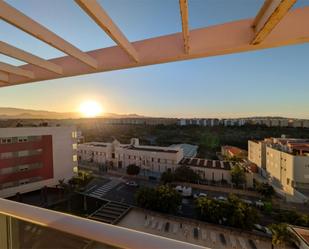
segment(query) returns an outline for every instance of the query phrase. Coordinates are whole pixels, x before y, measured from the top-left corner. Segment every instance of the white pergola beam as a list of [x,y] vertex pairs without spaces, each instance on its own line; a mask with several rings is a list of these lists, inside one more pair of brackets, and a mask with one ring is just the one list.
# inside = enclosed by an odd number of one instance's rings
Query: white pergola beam
[[47,60],[45,60],[39,57],[25,51],[6,43],[2,41],[0,41],[0,53],[1,53],[14,58],[28,63],[45,69],[58,74],[62,74],[63,72],[62,68],[59,66]]
[[9,82],[9,74],[5,72],[0,71],[0,82]]
[[138,62],[138,54],[135,48],[134,47],[125,36],[101,6],[96,0],[75,0],[76,3],[95,21],[115,42],[117,44],[136,62]]
[[282,19],[290,9],[296,2],[298,0],[266,0],[254,20],[252,25],[255,31],[255,35],[254,38],[251,43],[255,45],[261,43],[270,33],[275,27]]
[[25,77],[32,79],[34,79],[34,73],[31,71],[23,69],[19,67],[15,66],[2,62],[0,62],[0,71],[2,71],[8,73],[17,75]]
[[18,28],[31,35],[44,42],[65,53],[90,66],[93,68],[97,68],[98,65],[96,60],[87,54],[83,52],[68,42],[38,23],[11,6],[2,0],[0,0],[0,17],[5,21]]
[[180,11],[181,15],[182,27],[182,33],[184,46],[184,50],[187,55],[189,52],[190,47],[189,42],[189,36],[188,11],[188,4],[187,0],[179,0]]
[[9,81],[10,86],[12,85],[28,83],[94,73],[131,68],[170,62],[221,55],[245,52],[309,42],[309,7],[305,7],[289,11],[284,19],[277,25],[264,42],[256,45],[250,44],[254,35],[252,27],[253,18],[246,19],[198,29],[190,30],[190,53],[186,54],[183,49],[183,41],[181,32],[134,42],[133,44],[139,52],[140,59],[137,63],[131,60],[119,46],[104,48],[86,52],[91,56],[98,59],[99,67],[95,70],[84,64],[79,62],[70,56],[65,56],[49,60],[63,68],[63,74],[59,75],[29,64],[20,66],[20,68],[34,72],[36,78],[30,79],[10,74]]

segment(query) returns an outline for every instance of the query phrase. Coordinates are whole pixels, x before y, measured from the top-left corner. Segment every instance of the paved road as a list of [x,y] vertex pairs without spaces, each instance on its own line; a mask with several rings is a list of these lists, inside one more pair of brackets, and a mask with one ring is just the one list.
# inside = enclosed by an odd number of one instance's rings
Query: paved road
[[[138,188],[136,187],[129,186],[125,184],[128,180],[126,177],[112,177],[108,179],[102,178],[96,178],[89,184],[84,192],[87,195],[95,198],[114,201],[122,202],[131,205],[135,205],[134,196]],[[157,185],[157,183],[144,180],[138,179],[134,181],[137,182],[141,188],[141,186],[153,187]]]

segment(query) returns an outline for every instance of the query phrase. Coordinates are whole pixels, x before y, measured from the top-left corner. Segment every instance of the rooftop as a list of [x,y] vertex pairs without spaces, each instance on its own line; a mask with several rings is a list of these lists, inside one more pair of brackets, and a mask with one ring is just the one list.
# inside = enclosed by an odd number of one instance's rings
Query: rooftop
[[183,158],[180,162],[181,165],[185,165],[198,167],[207,168],[211,168],[225,170],[230,170],[233,165],[231,162],[226,161],[212,160],[197,158]]

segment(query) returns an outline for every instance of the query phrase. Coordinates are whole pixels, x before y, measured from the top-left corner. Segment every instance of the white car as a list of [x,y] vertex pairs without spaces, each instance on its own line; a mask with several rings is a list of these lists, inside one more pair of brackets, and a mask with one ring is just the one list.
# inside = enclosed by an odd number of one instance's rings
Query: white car
[[127,187],[128,186],[137,187],[140,186],[134,181],[128,181],[130,182],[126,182]]
[[251,201],[246,199],[242,199],[243,202],[249,205],[252,205],[254,203]]
[[264,205],[264,203],[260,200],[259,200],[255,202],[255,205],[258,207],[263,207]]
[[194,196],[194,199],[196,199],[200,197],[207,197],[207,194],[205,193],[197,193],[199,194],[194,194],[193,198]]
[[227,201],[227,198],[223,196],[220,196],[216,198],[218,201]]

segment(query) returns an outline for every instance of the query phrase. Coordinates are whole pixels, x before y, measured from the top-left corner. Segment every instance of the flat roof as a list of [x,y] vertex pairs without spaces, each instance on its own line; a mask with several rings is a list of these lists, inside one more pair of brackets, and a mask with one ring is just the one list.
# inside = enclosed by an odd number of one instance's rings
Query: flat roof
[[179,151],[180,150],[173,149],[169,148],[171,149],[163,149],[162,147],[154,148],[156,147],[136,146],[127,146],[129,147],[125,147],[127,148],[125,149],[132,150],[149,151],[154,152],[173,153],[178,153]]

